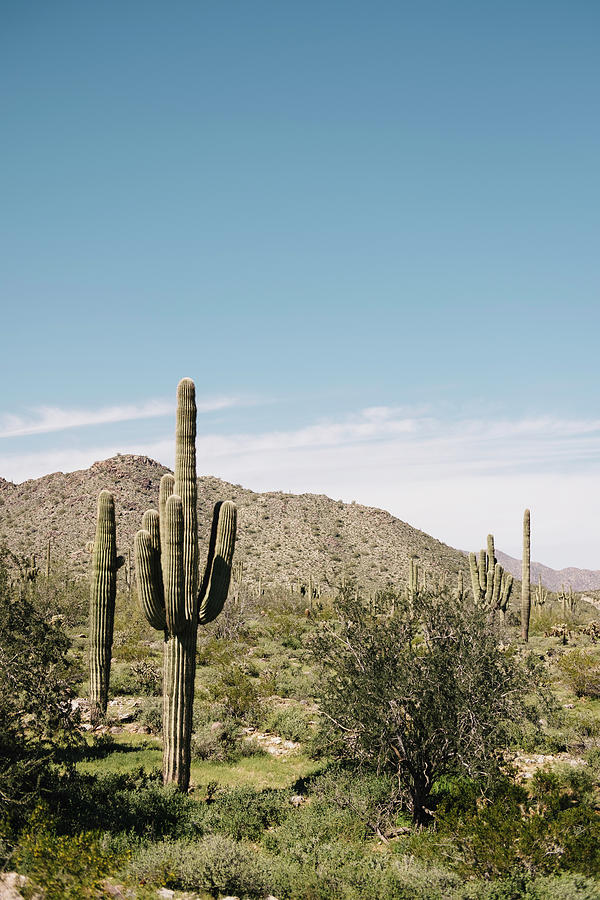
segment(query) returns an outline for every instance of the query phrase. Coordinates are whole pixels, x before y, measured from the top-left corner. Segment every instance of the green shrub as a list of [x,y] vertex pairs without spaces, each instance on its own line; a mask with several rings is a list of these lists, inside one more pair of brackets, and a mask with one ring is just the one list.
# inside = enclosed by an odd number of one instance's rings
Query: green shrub
[[148,728],[152,734],[158,735],[162,733],[162,700],[155,698],[148,698],[142,701],[139,711],[139,720],[140,724]]
[[577,696],[586,696],[592,698],[600,698],[600,655],[594,650],[575,649],[562,656],[558,663],[559,668],[565,677],[568,683]]
[[123,864],[124,855],[117,856],[108,848],[99,833],[84,831],[74,835],[57,835],[55,824],[44,806],[39,806],[34,811],[26,827],[20,835],[19,844],[12,861],[17,870],[29,877],[36,888],[42,888],[45,900],[77,900],[97,897],[106,876]]
[[180,890],[205,891],[215,897],[221,894],[233,894],[261,898],[271,889],[271,879],[267,861],[250,846],[236,842],[223,835],[213,834],[193,843],[186,840],[159,843],[146,847],[135,856],[130,865],[130,872],[137,880]]
[[267,829],[282,823],[292,811],[289,792],[269,789],[258,792],[249,786],[225,791],[217,794],[211,802],[206,804],[202,818],[202,826],[206,831],[223,833],[237,840],[244,839],[254,841],[259,841]]
[[233,718],[227,718],[222,721],[215,721],[211,723],[204,723],[195,727],[192,736],[192,758],[200,760],[212,760],[222,762],[233,762],[239,760],[243,753],[243,740],[241,727]]
[[183,794],[172,786],[163,786],[162,777],[159,772],[148,775],[141,770],[133,774],[105,775],[99,776],[72,774],[60,780],[52,796],[53,812],[60,829],[75,834],[82,830],[102,830],[112,833],[127,832],[149,839],[158,839],[164,837],[180,837],[198,833],[197,805],[190,796]]
[[312,732],[311,721],[314,717],[305,707],[298,705],[288,707],[276,707],[270,711],[263,724],[265,730],[275,733],[285,739],[298,742],[305,741],[310,738]]
[[594,806],[592,777],[584,769],[567,767],[564,771],[538,771],[531,780],[528,793],[523,787],[508,783],[487,802],[478,801],[473,795],[465,805],[446,803],[441,804],[436,817],[439,831],[450,843],[449,857],[455,855],[454,866],[464,875],[476,875],[488,878],[505,877],[516,870],[533,875],[548,875],[563,872],[574,872],[593,877],[600,875],[600,820]]
[[258,690],[252,679],[242,671],[240,667],[236,665],[219,667],[219,676],[216,682],[210,684],[208,690],[211,699],[220,703],[229,717],[251,723],[257,723],[259,715],[259,697]]

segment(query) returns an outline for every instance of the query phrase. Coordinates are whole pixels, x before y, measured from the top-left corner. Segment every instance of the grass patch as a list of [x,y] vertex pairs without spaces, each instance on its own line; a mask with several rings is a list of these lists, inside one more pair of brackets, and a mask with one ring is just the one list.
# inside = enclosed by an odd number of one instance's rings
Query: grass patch
[[[260,790],[267,788],[289,788],[298,780],[312,775],[323,767],[323,762],[313,760],[301,752],[278,758],[271,755],[245,757],[234,763],[211,761],[196,761],[191,766],[191,784],[196,790],[205,791],[209,783],[215,782],[224,787],[250,787]],[[160,740],[150,735],[128,734],[114,735],[100,755],[80,761],[76,767],[81,773],[94,775],[113,774],[133,774],[141,768],[148,773],[162,767],[162,745]]]

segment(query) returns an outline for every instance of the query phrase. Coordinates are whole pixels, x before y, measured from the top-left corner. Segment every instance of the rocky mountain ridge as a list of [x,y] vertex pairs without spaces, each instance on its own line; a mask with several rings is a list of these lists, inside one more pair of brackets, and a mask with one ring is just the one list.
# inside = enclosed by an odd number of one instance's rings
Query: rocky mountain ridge
[[[213,506],[219,499],[232,499],[239,510],[236,562],[244,562],[244,576],[251,584],[261,578],[264,585],[313,580],[335,588],[342,577],[354,576],[366,591],[406,582],[410,557],[416,555],[423,570],[431,579],[444,575],[454,584],[459,568],[468,576],[468,564],[463,554],[380,509],[337,501],[323,495],[305,494],[297,495],[278,492],[259,493],[205,475],[198,480],[199,535],[201,554],[207,546]],[[0,479],[0,544],[20,555],[36,554],[38,564],[42,564],[50,538],[53,560],[66,559],[71,575],[85,574],[89,567],[89,556],[84,546],[94,536],[97,495],[104,488],[111,490],[115,497],[119,553],[128,553],[145,510],[157,506],[160,477],[169,470],[146,456],[119,455],[93,464],[89,469],[68,473],[55,473],[17,485]]]

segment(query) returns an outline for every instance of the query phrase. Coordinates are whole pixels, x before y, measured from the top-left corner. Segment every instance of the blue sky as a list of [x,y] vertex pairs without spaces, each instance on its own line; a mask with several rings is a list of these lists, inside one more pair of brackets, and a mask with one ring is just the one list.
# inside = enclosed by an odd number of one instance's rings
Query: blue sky
[[172,397],[179,377],[193,376],[205,408],[200,417],[199,469],[260,490],[315,491],[380,506],[458,547],[477,548],[491,529],[503,549],[518,556],[522,507],[532,507],[533,557],[552,565],[600,566],[594,504],[600,490],[597,340],[599,321],[599,6],[593,2],[309,2],[33,2],[0,4],[0,99],[2,119],[0,182],[0,294],[5,337],[0,355],[0,475],[15,480],[78,468],[116,452],[147,452],[169,464],[172,454]]

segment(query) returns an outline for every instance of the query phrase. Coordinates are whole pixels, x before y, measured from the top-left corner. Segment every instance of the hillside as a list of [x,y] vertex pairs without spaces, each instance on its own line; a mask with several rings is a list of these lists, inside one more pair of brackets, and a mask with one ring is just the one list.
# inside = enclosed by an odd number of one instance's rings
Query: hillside
[[[539,575],[546,588],[553,591],[560,591],[563,584],[567,589],[569,585],[576,591],[592,591],[600,589],[600,571],[581,569],[572,567],[556,570],[542,564],[531,561],[531,583],[537,583]],[[521,579],[521,560],[512,557],[498,550],[496,553],[499,563],[516,578]]]
[[[243,561],[245,581],[284,584],[311,576],[317,582],[334,586],[342,575],[354,575],[366,590],[382,587],[389,581],[402,582],[406,580],[409,558],[416,553],[424,570],[436,577],[444,573],[452,579],[460,567],[467,575],[468,565],[463,554],[380,509],[336,501],[325,496],[309,494],[257,493],[206,475],[199,479],[199,524],[201,549],[207,545],[212,508],[218,499],[234,499],[240,512],[236,562]],[[96,497],[104,487],[115,494],[119,550],[122,554],[131,548],[144,511],[157,505],[159,481],[167,468],[145,456],[120,455],[94,464],[88,469],[65,474],[56,473],[16,485],[0,478],[0,544],[19,554],[36,554],[39,564],[45,555],[47,542],[51,537],[53,558],[66,558],[72,575],[84,574],[90,562],[84,544],[94,536]]]

